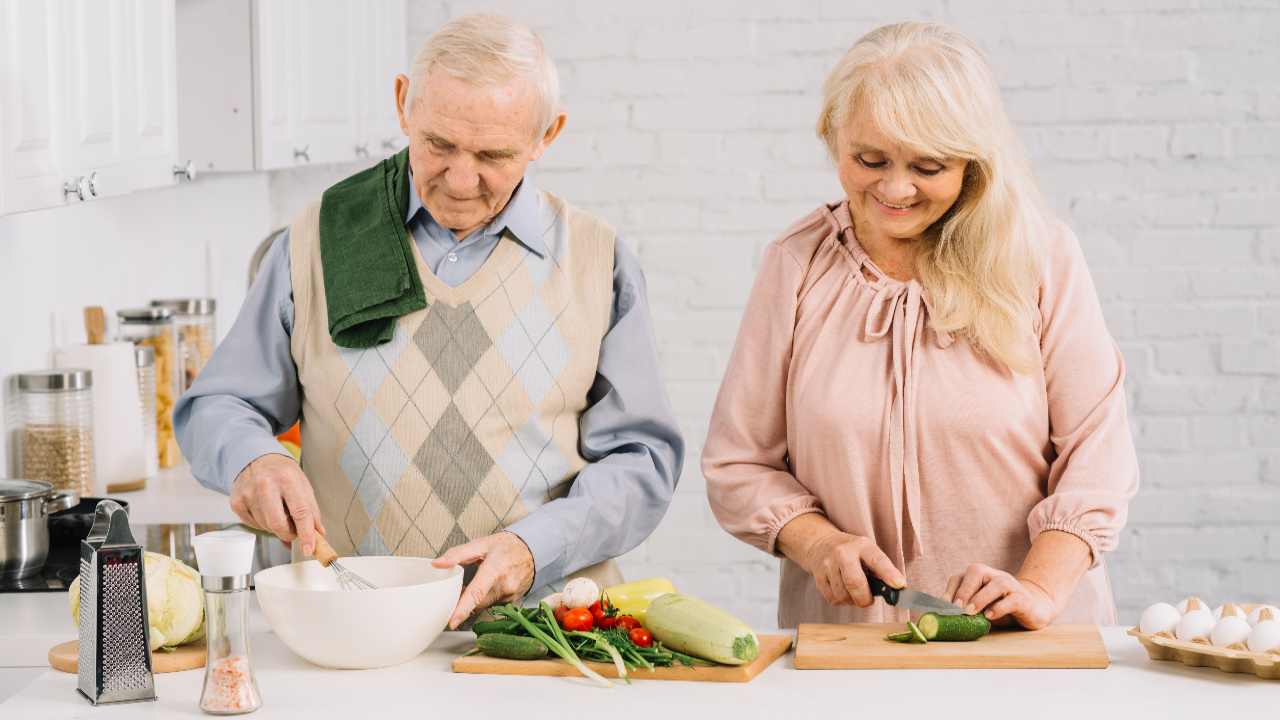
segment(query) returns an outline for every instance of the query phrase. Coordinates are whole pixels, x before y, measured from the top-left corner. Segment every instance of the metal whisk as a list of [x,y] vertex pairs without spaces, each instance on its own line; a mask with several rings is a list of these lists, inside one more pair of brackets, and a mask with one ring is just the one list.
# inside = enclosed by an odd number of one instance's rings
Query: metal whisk
[[343,590],[377,590],[376,586],[344,567],[339,561],[339,557],[330,545],[322,537],[318,537],[313,556],[325,567],[331,568],[335,572],[339,586]]

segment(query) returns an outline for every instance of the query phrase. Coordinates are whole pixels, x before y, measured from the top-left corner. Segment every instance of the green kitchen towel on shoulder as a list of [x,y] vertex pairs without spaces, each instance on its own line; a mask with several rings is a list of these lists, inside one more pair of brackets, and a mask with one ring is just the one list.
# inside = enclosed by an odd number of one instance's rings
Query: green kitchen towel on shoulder
[[414,258],[411,238],[404,223],[410,189],[408,148],[370,168],[341,181],[324,192],[319,213],[319,232],[330,337],[337,346],[359,349],[372,347],[392,340],[396,319],[400,316],[427,307],[423,285]]

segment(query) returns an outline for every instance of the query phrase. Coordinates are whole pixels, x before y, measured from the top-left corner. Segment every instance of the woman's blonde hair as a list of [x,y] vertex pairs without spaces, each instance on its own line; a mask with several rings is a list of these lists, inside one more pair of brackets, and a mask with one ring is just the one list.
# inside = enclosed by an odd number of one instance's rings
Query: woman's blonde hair
[[1033,372],[1040,365],[1025,352],[1045,260],[1051,215],[1029,160],[1004,111],[991,68],[981,50],[960,32],[937,23],[904,22],[875,29],[853,44],[823,85],[823,106],[816,129],[834,159],[839,162],[838,132],[858,113],[865,112],[878,130],[903,148],[930,157],[968,160],[960,196],[955,203],[929,230],[917,253],[916,271],[932,302],[931,324],[937,330],[965,334],[976,349],[987,352],[1017,372]]
[[438,65],[448,74],[479,86],[506,85],[514,80],[525,79],[530,82],[535,101],[534,137],[539,139],[557,117],[559,97],[558,77],[554,63],[538,35],[533,31],[506,16],[489,13],[475,13],[459,17],[443,26],[423,44],[416,55],[409,72],[408,103],[411,112],[421,93],[421,84],[432,67]]

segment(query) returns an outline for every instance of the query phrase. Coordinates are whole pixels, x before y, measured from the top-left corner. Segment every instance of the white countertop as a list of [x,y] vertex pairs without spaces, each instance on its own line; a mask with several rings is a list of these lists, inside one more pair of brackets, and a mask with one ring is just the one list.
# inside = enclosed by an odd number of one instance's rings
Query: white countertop
[[[790,718],[799,710],[820,712],[822,716],[860,716],[870,711],[884,718],[989,719],[1199,717],[1273,717],[1280,697],[1280,681],[1148,659],[1144,648],[1121,627],[1101,630],[1112,665],[1107,670],[940,670],[796,671],[790,653],[748,684],[732,684],[643,680],[605,690],[578,679],[534,677],[460,675],[449,672],[450,661],[474,646],[471,633],[446,633],[423,654],[398,667],[364,671],[334,671],[314,667],[288,650],[268,629],[255,601],[251,618],[253,662],[265,705],[253,718],[454,717],[564,717],[655,718]],[[202,716],[197,707],[204,671],[156,675],[157,702],[91,707],[75,693],[76,677],[48,669],[3,667],[0,671],[0,719],[85,718],[173,718]],[[0,665],[12,634],[57,636],[71,628],[69,613],[61,594],[0,594]],[[52,598],[59,600],[56,611],[47,606]]]
[[111,493],[110,497],[128,502],[130,525],[203,523],[214,524],[237,523],[241,521],[230,508],[228,497],[218,492],[203,487],[191,474],[189,462],[184,458],[177,467],[161,470],[159,476],[148,480],[146,489],[121,493]]

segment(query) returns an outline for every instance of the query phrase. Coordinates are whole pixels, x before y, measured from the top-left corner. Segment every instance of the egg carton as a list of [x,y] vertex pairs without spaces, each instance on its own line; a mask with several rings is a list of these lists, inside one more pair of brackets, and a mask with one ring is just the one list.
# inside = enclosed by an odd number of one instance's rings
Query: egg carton
[[[1160,634],[1154,635],[1143,634],[1137,626],[1127,633],[1137,638],[1147,650],[1150,658],[1154,660],[1177,660],[1189,666],[1200,667],[1215,667],[1225,672],[1252,674],[1264,679],[1280,679],[1280,648],[1263,653],[1180,640]],[[1258,605],[1240,605],[1240,609],[1247,613],[1252,611]]]

